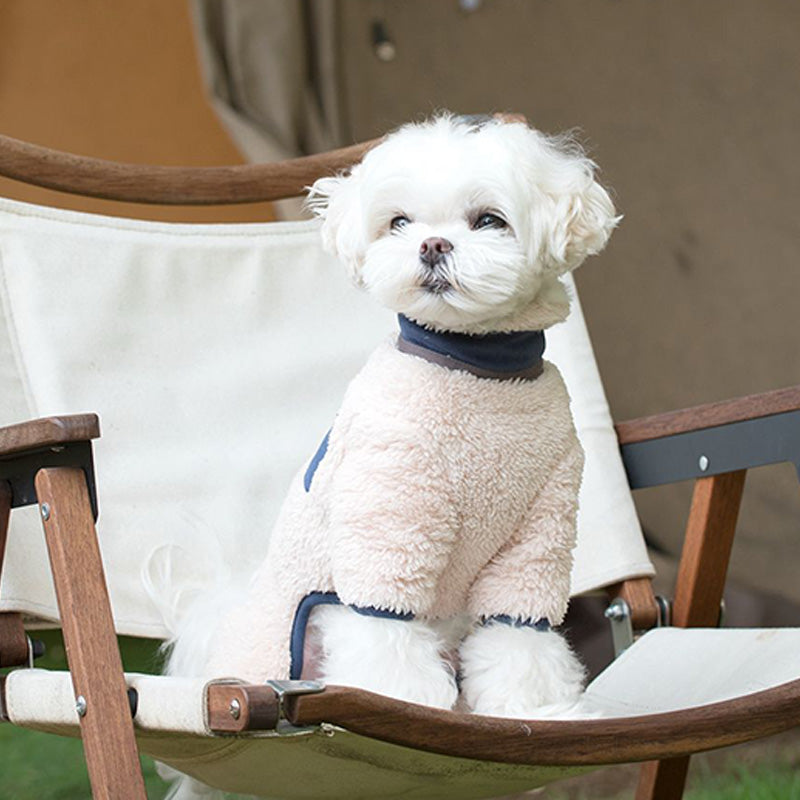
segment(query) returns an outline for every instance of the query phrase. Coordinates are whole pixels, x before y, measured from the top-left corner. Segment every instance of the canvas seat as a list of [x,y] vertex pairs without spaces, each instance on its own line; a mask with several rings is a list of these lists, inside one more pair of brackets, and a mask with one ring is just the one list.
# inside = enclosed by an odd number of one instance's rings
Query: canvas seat
[[[136,692],[134,724],[140,749],[217,787],[281,797],[492,797],[542,785],[572,770],[633,760],[673,758],[790,728],[800,715],[800,673],[785,656],[797,643],[797,632],[656,630],[645,635],[592,684],[587,693],[587,720],[564,722],[509,721],[432,710],[337,686],[281,701],[273,688],[122,674],[113,632],[157,638],[169,635],[170,620],[153,600],[153,588],[173,595],[177,614],[181,599],[254,567],[264,555],[272,522],[291,474],[312,454],[335,412],[345,385],[375,345],[394,330],[393,317],[350,288],[340,267],[320,251],[315,223],[193,225],[139,222],[3,201],[0,205],[0,275],[4,320],[0,335],[0,426],[0,473],[6,507],[16,506],[5,547],[0,602],[0,666],[27,660],[22,625],[63,625],[72,675],[17,669],[3,683],[3,715],[16,724],[73,735],[82,729],[95,796],[142,797],[125,680]],[[574,595],[614,587],[620,626],[653,627],[659,615],[648,581],[652,574],[629,489],[689,478],[698,479],[674,609],[675,624],[714,626],[746,467],[796,459],[800,391],[792,390],[613,427],[577,298],[568,321],[548,332],[547,356],[563,371],[587,458],[572,586]],[[21,142],[0,140],[0,174],[104,196],[165,202],[259,200],[294,194],[318,175],[356,158],[363,148],[291,164],[195,171],[126,167],[72,157],[66,161]],[[640,796],[680,796],[685,760],[646,771]],[[110,599],[109,608],[94,536],[95,473],[100,514],[97,529]],[[737,658],[711,681],[698,679]],[[84,715],[76,713],[76,695],[84,700]],[[592,710],[615,719],[593,720]]]

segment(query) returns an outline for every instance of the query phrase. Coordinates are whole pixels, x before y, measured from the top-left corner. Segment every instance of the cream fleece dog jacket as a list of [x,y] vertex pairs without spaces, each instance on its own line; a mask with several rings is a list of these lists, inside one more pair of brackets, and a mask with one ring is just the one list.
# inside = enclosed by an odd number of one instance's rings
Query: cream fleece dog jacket
[[246,603],[229,613],[207,668],[208,675],[232,675],[254,682],[291,676],[290,642],[295,615],[304,598],[318,592],[336,593],[343,604],[426,618],[445,618],[465,611],[478,619],[499,616],[532,622],[546,620],[555,625],[562,621],[568,600],[583,454],[572,422],[567,391],[556,367],[545,361],[542,374],[535,380],[493,380],[446,368],[398,351],[393,340],[381,344],[351,383],[322,450],[296,474],[273,533],[267,559],[255,575]]

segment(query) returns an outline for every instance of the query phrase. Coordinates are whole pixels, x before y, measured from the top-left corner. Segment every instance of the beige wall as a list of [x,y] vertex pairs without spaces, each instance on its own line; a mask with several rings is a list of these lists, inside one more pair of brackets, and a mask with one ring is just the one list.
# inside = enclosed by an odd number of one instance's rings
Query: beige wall
[[[196,61],[189,10],[185,0],[0,0],[0,133],[63,150],[112,160],[171,165],[210,165],[240,163],[241,159],[206,102]],[[97,212],[157,219],[206,220],[264,220],[271,210],[265,205],[213,209],[161,208],[77,198],[0,179],[0,193],[13,198]]]

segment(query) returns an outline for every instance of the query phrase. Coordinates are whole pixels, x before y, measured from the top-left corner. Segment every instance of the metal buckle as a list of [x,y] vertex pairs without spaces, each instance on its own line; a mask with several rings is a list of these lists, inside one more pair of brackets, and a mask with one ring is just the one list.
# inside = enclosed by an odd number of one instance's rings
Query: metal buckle
[[288,697],[320,693],[324,691],[325,685],[322,681],[302,680],[267,680],[266,684],[274,690],[278,699],[278,720],[275,727],[275,731],[280,734],[288,734],[312,731],[319,726],[295,726],[289,720],[286,713],[285,700]]

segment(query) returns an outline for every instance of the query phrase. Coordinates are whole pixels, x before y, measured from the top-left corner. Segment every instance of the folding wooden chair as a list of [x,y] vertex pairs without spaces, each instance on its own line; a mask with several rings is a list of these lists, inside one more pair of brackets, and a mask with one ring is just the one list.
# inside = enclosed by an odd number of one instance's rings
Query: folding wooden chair
[[[497,719],[431,709],[348,688],[293,682],[262,685],[123,674],[115,633],[162,637],[167,630],[141,587],[139,574],[160,535],[191,550],[198,530],[256,530],[249,542],[260,541],[283,488],[279,475],[297,466],[304,435],[310,448],[337,402],[339,388],[391,323],[349,290],[335,265],[318,251],[315,223],[207,226],[136,222],[0,201],[0,273],[4,320],[0,365],[4,383],[0,437],[0,560],[6,554],[0,603],[0,667],[31,664],[32,650],[25,624],[61,621],[70,673],[24,668],[11,671],[0,683],[0,717],[13,723],[83,738],[93,793],[96,798],[144,798],[137,748],[221,789],[286,797],[492,797],[539,786],[576,771],[617,763],[645,762],[636,798],[680,798],[690,754],[784,731],[800,722],[800,669],[794,663],[800,630],[717,630],[721,596],[747,468],[800,459],[800,387],[611,426],[579,308],[548,340],[548,353],[563,370],[575,402],[593,497],[582,495],[574,593],[606,588],[611,600],[609,619],[622,655],[587,689],[587,705],[605,716],[571,722]],[[317,177],[352,164],[372,143],[281,164],[195,169],[122,165],[74,156],[0,137],[0,174],[41,186],[111,199],[155,203],[211,204],[261,201],[296,195]],[[694,478],[696,482],[674,601],[657,602],[628,490]],[[279,333],[298,335],[292,320],[292,280],[316,286],[309,315],[340,325],[337,341],[322,349],[314,376],[304,375]],[[94,442],[103,501],[98,545]],[[250,442],[266,429],[276,433],[268,454]],[[99,410],[107,433],[101,440],[98,418],[85,409]],[[304,353],[319,337],[297,344]],[[613,484],[615,469],[628,483]],[[310,395],[324,400],[311,410]]]

